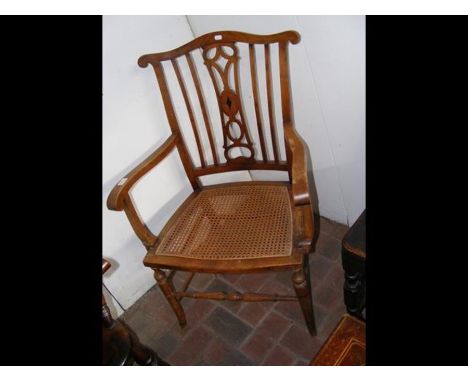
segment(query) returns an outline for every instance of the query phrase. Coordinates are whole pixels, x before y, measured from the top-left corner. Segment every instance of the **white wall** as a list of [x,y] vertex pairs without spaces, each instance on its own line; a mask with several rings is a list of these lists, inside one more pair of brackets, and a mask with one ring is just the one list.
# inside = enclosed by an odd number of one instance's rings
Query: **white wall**
[[[115,299],[109,296],[108,301],[116,314],[122,313],[118,303],[127,309],[154,284],[151,270],[143,266],[144,248],[134,234],[124,213],[106,210],[106,199],[113,186],[131,169],[164,141],[170,132],[152,67],[142,69],[137,66],[137,58],[143,54],[168,50],[188,42],[196,36],[210,31],[231,29],[257,33],[270,33],[291,29],[298,30],[302,36],[301,44],[290,47],[290,60],[296,127],[309,145],[312,158],[321,214],[333,220],[352,224],[364,208],[365,197],[364,152],[365,101],[364,86],[365,34],[364,17],[278,16],[212,16],[103,16],[103,256],[111,261],[112,267],[104,277],[104,282]],[[138,183],[133,192],[139,211],[153,232],[157,234],[169,217],[191,191],[178,155],[175,150],[171,155]],[[214,179],[204,179],[204,182],[262,179],[266,176],[257,172],[240,172],[220,175]],[[172,94],[181,125],[189,128],[189,122],[180,92]],[[218,114],[207,74],[200,69],[202,81],[206,81],[205,93],[212,117]],[[186,137],[190,150],[194,149],[194,141],[188,133]],[[252,127],[253,110],[247,110],[248,123]],[[177,79],[169,74],[167,78],[170,86],[174,86]],[[221,131],[213,126],[219,142]],[[202,138],[207,148],[207,136]],[[195,116],[201,124],[201,115]],[[247,83],[251,77],[245,76]]]
[[[104,277],[104,283],[112,294],[125,309],[130,306],[155,283],[151,270],[143,266],[144,248],[132,230],[124,213],[107,210],[106,205],[107,197],[114,186],[122,177],[145,158],[171,134],[157,85],[155,75],[151,67],[143,69],[137,65],[137,59],[143,54],[169,50],[193,39],[193,35],[185,16],[104,16],[103,21],[103,190],[102,197],[103,219],[103,256],[113,264]],[[171,215],[192,190],[184,171],[176,149],[172,154],[139,182],[132,191],[140,214],[156,235]],[[247,171],[230,174],[224,174],[204,180],[205,184],[216,182],[251,180]],[[172,93],[174,104],[181,106],[177,109],[180,125],[190,128],[181,93]],[[176,78],[168,71],[168,84],[176,90]],[[118,314],[122,312],[119,306],[111,299],[110,303]],[[194,150],[194,141],[187,135],[188,147]],[[210,107],[217,107],[212,101]]]
[[[103,256],[111,261],[112,267],[104,277],[104,282],[107,287],[124,308],[128,308],[145,292],[154,284],[152,272],[143,266],[142,261],[145,254],[144,248],[134,234],[124,214],[107,210],[106,199],[113,186],[131,169],[163,142],[170,134],[163,107],[155,88],[155,77],[153,71],[140,69],[137,64],[138,57],[145,53],[161,50],[167,50],[194,38],[184,16],[161,17],[141,16],[137,17],[115,16],[104,16],[103,21],[103,192],[102,196],[103,216]],[[134,193],[141,215],[148,221],[151,228],[159,229],[169,215],[190,191],[190,184],[184,179],[185,175],[176,155],[172,155],[137,185]],[[158,176],[165,181],[157,181]]]

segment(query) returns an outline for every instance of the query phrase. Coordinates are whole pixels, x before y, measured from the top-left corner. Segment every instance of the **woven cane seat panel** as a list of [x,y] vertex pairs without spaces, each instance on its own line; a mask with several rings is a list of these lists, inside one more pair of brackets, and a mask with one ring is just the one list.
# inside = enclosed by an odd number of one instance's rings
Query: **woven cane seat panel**
[[177,217],[167,228],[156,251],[156,255],[212,260],[231,260],[290,256],[292,249],[292,214],[288,188],[283,185],[250,185],[222,186],[203,190],[193,199],[189,203]]

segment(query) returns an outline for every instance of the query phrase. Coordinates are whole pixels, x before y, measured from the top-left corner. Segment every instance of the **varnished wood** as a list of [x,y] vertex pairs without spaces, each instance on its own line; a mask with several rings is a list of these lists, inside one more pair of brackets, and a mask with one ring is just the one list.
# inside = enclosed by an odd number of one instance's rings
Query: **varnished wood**
[[344,272],[344,298],[347,312],[361,319],[365,319],[366,295],[366,211],[364,210],[360,216],[352,226],[343,238],[342,243],[342,261]]
[[138,237],[142,242],[147,250],[151,248],[155,244],[157,240],[157,236],[154,235],[144,222],[142,218],[138,212],[135,206],[132,196],[129,194],[124,200],[124,210],[129,221],[134,231]]
[[173,288],[170,284],[166,277],[165,272],[158,268],[154,268],[154,276],[156,280],[158,285],[165,296],[170,305],[177,317],[180,325],[183,328],[186,324],[186,319],[184,311],[182,306],[177,298],[174,294]]
[[308,262],[307,263],[308,258],[305,258],[303,266],[295,270],[292,277],[294,288],[300,304],[306,323],[309,332],[312,336],[316,336],[316,328],[312,298],[311,286]]
[[[203,53],[204,63],[208,69],[217,98],[222,126],[224,155],[227,163],[248,163],[254,161],[254,150],[251,138],[247,127],[240,97],[239,74],[239,61],[238,48],[233,44],[212,44],[203,48]],[[250,153],[246,156],[231,157],[231,151],[236,148],[244,148]],[[239,136],[232,136],[231,125],[236,125],[239,130]],[[234,85],[229,82],[230,72],[233,71]],[[220,66],[219,61],[222,58],[227,61],[224,67]],[[231,50],[232,54],[228,54],[227,50]],[[211,58],[210,52],[215,52]]]
[[[176,49],[165,52],[144,55],[139,58],[138,63],[139,67],[145,67],[149,64],[172,59],[209,44],[222,42],[223,43],[234,43],[239,42],[257,44],[275,43],[284,42],[290,42],[296,45],[300,40],[300,36],[298,32],[294,31],[290,31],[269,35],[258,35],[235,31],[219,31],[217,32],[212,32],[199,37],[188,43]],[[215,39],[215,36],[222,36],[221,40]]]
[[279,42],[279,60],[280,82],[281,100],[281,104],[283,124],[285,125],[292,122],[291,103],[291,96],[289,75],[288,54],[288,45],[283,42]]
[[211,150],[214,164],[217,165],[218,163],[218,158],[210,122],[209,119],[205,104],[204,96],[201,88],[197,71],[190,53],[187,53],[185,56],[192,76],[202,112],[203,117],[207,133],[209,140]]
[[280,41],[278,51],[279,62],[280,82],[281,104],[283,126],[284,130],[285,147],[286,157],[288,164],[288,173],[290,181],[293,181],[292,170],[292,151],[287,141],[286,129],[288,125],[293,125],[291,111],[290,83],[289,78],[288,51],[288,45]]
[[346,314],[340,321],[311,363],[312,366],[364,366],[366,363],[366,327],[365,323],[351,316]]
[[[309,193],[307,147],[295,129],[292,111],[287,50],[289,43],[297,44],[300,39],[298,32],[290,31],[264,36],[232,31],[211,32],[171,51],[145,55],[139,58],[138,63],[142,68],[151,64],[155,72],[172,135],[165,144],[133,171],[124,183],[116,186],[109,196],[108,205],[110,209],[125,211],[133,229],[148,250],[143,263],[152,269],[159,286],[176,315],[181,326],[187,323],[180,300],[185,297],[235,301],[299,300],[310,333],[314,335],[316,331],[308,266],[308,256],[314,249],[315,225],[313,219],[314,210]],[[171,227],[177,219],[184,216],[185,209],[201,192],[215,186],[202,186],[198,177],[231,171],[242,171],[247,170],[265,170],[288,171],[290,182],[278,182],[287,186],[286,200],[287,216],[292,216],[292,247],[288,247],[285,255],[231,260],[222,258],[208,259],[156,254]],[[170,153],[173,148],[177,148],[185,171],[194,191],[177,210],[157,236],[152,233],[139,216],[130,194],[132,185]],[[262,295],[254,293],[220,292],[194,292],[187,290],[193,275],[188,278],[181,291],[176,291],[171,283],[176,270],[193,273],[247,273],[289,270],[293,272],[292,281],[297,296]],[[201,166],[195,167],[183,138],[161,62],[171,60],[188,112],[200,157]],[[225,163],[218,159],[212,128],[196,67],[191,55],[194,49],[200,49],[216,95],[221,122]],[[249,44],[250,68],[259,145],[253,142],[244,112],[239,76],[239,66],[241,59],[237,45],[241,43]],[[185,56],[194,83],[211,148],[213,164],[206,160],[191,104],[177,60],[180,56]],[[269,160],[262,123],[255,53],[255,44],[264,45],[268,115],[274,157]],[[281,161],[275,120],[270,47],[277,42],[279,46],[279,58],[282,122],[286,159]],[[228,151],[235,147],[241,148],[241,156],[233,158]],[[239,129],[236,136],[230,129],[233,122]],[[255,151],[258,147],[261,151],[261,159],[255,160]],[[235,187],[237,183],[228,183],[222,187]],[[219,61],[221,57],[227,61],[223,66]],[[232,70],[234,83],[228,79]],[[168,277],[163,270],[169,270]]]
[[213,165],[210,165],[205,168],[195,168],[194,172],[196,176],[201,176],[233,171],[260,170],[266,170],[287,171],[288,164],[285,162],[279,162],[277,163],[269,161],[264,163],[260,162],[240,163],[227,163],[221,164],[217,166]]
[[307,159],[305,152],[305,145],[300,137],[295,130],[292,124],[289,122],[284,125],[284,130],[286,145],[291,153],[291,163],[292,187],[292,191],[294,199],[294,203],[296,206],[305,205],[311,205],[311,200],[309,192],[308,168]]
[[258,91],[257,71],[256,64],[255,47],[253,44],[249,44],[250,69],[251,71],[251,79],[254,101],[255,112],[260,144],[261,148],[262,158],[263,162],[267,162],[268,160],[265,142],[263,131],[262,121],[262,117],[260,109],[260,101]]
[[258,302],[273,301],[296,301],[298,297],[294,296],[273,295],[256,293],[249,293],[227,292],[187,292],[174,292],[175,296],[180,297],[185,297],[197,299],[225,300],[230,301]]
[[265,53],[265,61],[266,79],[267,93],[268,109],[268,113],[270,129],[270,133],[273,151],[274,159],[275,163],[279,161],[279,157],[277,140],[276,125],[275,121],[274,112],[272,82],[270,48],[270,44],[266,44],[264,49]]
[[184,100],[189,116],[197,147],[200,159],[201,167],[206,167],[206,165],[203,148],[201,142],[196,121],[193,112],[189,97],[186,89],[184,81],[180,72],[179,66],[176,58],[171,60],[171,61],[180,87],[183,95]]
[[117,185],[113,189],[109,195],[107,201],[107,206],[110,210],[121,211],[124,207],[124,200],[135,183],[165,158],[173,150],[177,143],[178,135],[172,134],[168,139],[147,158],[121,179]]
[[104,259],[102,259],[102,274],[104,274],[109,268],[110,270],[111,265],[109,261]]

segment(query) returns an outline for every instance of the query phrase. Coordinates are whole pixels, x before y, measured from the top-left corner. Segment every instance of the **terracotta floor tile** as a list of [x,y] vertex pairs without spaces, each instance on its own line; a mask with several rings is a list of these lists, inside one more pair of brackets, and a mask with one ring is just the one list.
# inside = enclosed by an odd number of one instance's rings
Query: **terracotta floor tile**
[[290,352],[286,350],[281,346],[276,346],[267,356],[262,365],[269,366],[287,366],[295,364],[296,359]]
[[338,303],[343,300],[343,295],[341,289],[336,289],[332,287],[327,283],[325,282],[317,289],[314,295],[314,302],[320,305],[328,310],[333,310]]
[[275,277],[271,277],[267,279],[267,280],[258,291],[258,293],[272,294],[296,296],[291,278],[289,285],[287,285],[279,280]]
[[254,327],[258,325],[258,324],[268,312],[271,306],[267,303],[259,302],[257,303],[247,303],[241,308],[237,314],[238,317],[252,325]]
[[309,256],[309,267],[312,280],[314,277],[323,280],[324,277],[332,268],[334,264],[332,261],[320,255],[321,254],[317,252]]
[[274,273],[269,272],[267,273],[262,273],[244,274],[236,281],[235,285],[240,292],[257,292],[263,285],[268,279],[274,277]]
[[341,241],[336,239],[335,237],[329,235],[323,234],[320,239],[317,243],[316,249],[316,253],[321,255],[334,262],[341,258]]
[[178,339],[174,335],[169,332],[165,332],[164,334],[155,340],[147,343],[147,345],[151,348],[157,353],[159,357],[165,360],[175,351],[179,344]]
[[311,360],[316,353],[320,348],[323,343],[318,336],[313,337],[304,329],[294,325],[286,332],[281,341],[281,344],[290,350],[294,353],[303,358]]
[[263,360],[271,350],[274,345],[274,343],[272,339],[259,333],[255,333],[249,337],[241,348],[241,352],[246,355],[258,365],[262,363]]
[[240,345],[247,336],[252,332],[252,328],[231,313],[220,307],[217,307],[207,318],[205,321],[205,325],[209,326],[217,335],[230,345],[235,346]]
[[324,282],[333,288],[338,289],[343,289],[345,278],[344,271],[341,264],[341,261],[335,263],[333,267],[330,270],[324,277]]
[[336,223],[335,228],[332,233],[332,234],[337,240],[341,241],[347,232],[349,231],[350,227],[347,226],[342,224]]
[[282,271],[276,273],[275,278],[279,281],[284,285],[289,288],[290,287],[292,287],[292,271]]
[[210,341],[212,338],[211,333],[206,329],[202,327],[198,327],[193,331],[184,339],[173,353],[167,359],[171,365],[193,365],[197,363],[202,357],[202,351],[199,350],[209,346]]
[[281,313],[282,315],[286,317],[291,321],[298,322],[302,324],[304,321],[304,317],[298,301],[281,301],[275,304],[274,310]]
[[320,234],[324,233],[328,234],[332,234],[335,228],[335,224],[337,223],[334,223],[330,220],[326,218],[320,217]]
[[220,278],[229,283],[234,285],[238,279],[243,275],[241,274],[224,274],[220,276]]
[[193,278],[190,284],[189,289],[191,289],[199,291],[205,291],[206,287],[216,278],[213,274],[203,273],[197,273]]
[[207,365],[230,366],[246,366],[255,364],[246,356],[233,347],[222,340],[221,338],[215,337],[209,346],[205,350],[203,356],[203,360]]
[[215,304],[208,300],[196,300],[189,308],[185,310],[186,318],[188,323],[195,323],[201,321],[206,317],[207,317],[210,312],[215,309]]
[[289,327],[291,325],[291,321],[279,314],[274,311],[271,311],[260,324],[259,324],[255,330],[255,333],[270,338],[275,341],[278,340]]

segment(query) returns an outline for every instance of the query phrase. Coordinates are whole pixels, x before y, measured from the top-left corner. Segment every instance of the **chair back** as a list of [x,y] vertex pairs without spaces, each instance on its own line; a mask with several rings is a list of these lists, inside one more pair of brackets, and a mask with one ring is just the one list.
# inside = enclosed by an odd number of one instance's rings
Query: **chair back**
[[[300,36],[295,30],[269,35],[258,35],[232,31],[221,31],[205,34],[182,46],[171,51],[141,56],[138,61],[139,66],[146,67],[151,64],[155,72],[170,127],[173,133],[180,137],[177,146],[185,169],[192,184],[197,184],[199,176],[228,171],[249,170],[272,170],[289,171],[288,150],[284,143],[283,127],[292,117],[288,60],[288,43],[298,44]],[[191,126],[180,126],[179,119],[180,113],[184,113]],[[182,107],[173,103],[173,97],[176,93],[183,98]],[[277,118],[276,110],[281,110],[281,119]],[[214,111],[208,100],[219,109]],[[175,81],[166,81],[170,74]],[[277,66],[271,56],[276,56]],[[187,145],[188,140],[196,144]],[[169,82],[173,84],[170,90]]]

